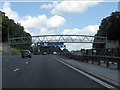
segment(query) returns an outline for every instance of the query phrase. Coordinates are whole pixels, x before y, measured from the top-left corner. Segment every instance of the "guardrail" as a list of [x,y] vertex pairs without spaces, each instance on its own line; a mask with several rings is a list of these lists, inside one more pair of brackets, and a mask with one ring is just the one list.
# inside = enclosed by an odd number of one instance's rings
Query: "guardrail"
[[98,65],[101,65],[102,60],[106,65],[106,67],[109,67],[110,62],[114,63],[112,64],[117,63],[117,69],[120,70],[120,57],[104,56],[98,55],[74,55],[71,53],[64,53],[62,54],[61,55],[66,57],[70,59],[78,60],[79,61],[89,63],[87,62],[92,62],[93,65],[95,63],[93,62],[98,62]]

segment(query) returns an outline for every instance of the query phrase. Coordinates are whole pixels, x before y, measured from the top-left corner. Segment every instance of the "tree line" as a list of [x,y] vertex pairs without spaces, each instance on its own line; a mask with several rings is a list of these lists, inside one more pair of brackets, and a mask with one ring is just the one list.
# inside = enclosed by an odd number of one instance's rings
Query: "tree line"
[[[32,36],[30,34],[24,31],[24,27],[23,26],[22,27],[20,23],[16,23],[13,19],[9,19],[8,16],[6,16],[4,12],[0,11],[0,26],[2,34],[2,42],[5,43],[3,42],[8,42],[8,38],[21,37]],[[23,46],[19,45],[16,45],[17,48],[26,47],[29,45],[21,45]]]
[[19,24],[21,23],[14,23],[16,22],[12,19],[9,19],[8,16],[5,16],[5,13],[1,11],[0,12],[1,16],[0,14],[0,21],[1,19],[0,24],[3,24],[1,25],[0,26],[2,26],[2,42],[7,42],[8,41],[8,37],[11,38],[18,37],[31,36],[30,34],[24,31],[24,27]]
[[[99,29],[96,35],[95,33],[95,36],[102,36],[107,37],[107,40],[116,40],[120,42],[120,12],[116,11],[117,12],[112,12],[111,15],[105,18],[104,17],[102,21],[101,22],[101,23],[99,27]],[[104,44],[93,44],[93,47],[96,48],[103,48],[104,46]]]

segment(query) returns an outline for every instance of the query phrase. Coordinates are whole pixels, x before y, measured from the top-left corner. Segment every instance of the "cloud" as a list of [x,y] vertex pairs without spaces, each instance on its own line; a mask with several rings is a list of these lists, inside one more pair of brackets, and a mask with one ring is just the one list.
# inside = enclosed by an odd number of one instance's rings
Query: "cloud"
[[52,17],[48,19],[46,23],[47,27],[51,29],[51,28],[54,29],[52,28],[57,28],[61,26],[65,23],[66,20],[62,17],[57,15],[53,16]]
[[67,0],[59,2],[58,3],[48,4],[43,4],[40,8],[44,9],[48,9],[49,8],[50,9],[51,7],[51,11],[49,11],[53,14],[55,14],[60,15],[58,14],[62,15],[60,14],[65,14],[69,13],[67,14],[76,13],[81,13],[85,11],[91,7],[92,7],[98,4],[98,3],[104,1],[102,0],[88,1],[65,1]]
[[99,30],[99,25],[89,25],[87,26],[82,29],[75,28],[73,29],[63,29],[65,30],[61,33],[64,34],[70,34],[71,35],[76,34],[80,35],[78,34],[83,35],[94,35],[98,32],[96,31]]
[[54,35],[54,33],[55,35],[54,30],[48,30],[48,28],[41,28],[40,31],[40,35]]
[[[11,8],[11,4],[7,2],[6,4],[6,1],[3,5],[2,11],[6,13],[6,17],[7,16],[11,19],[15,20],[15,22],[17,22],[21,23],[22,26],[24,26],[26,32],[31,33],[29,34],[34,35],[47,34],[51,33],[49,34],[53,34],[55,31],[56,30],[64,24],[66,20],[61,16],[56,15],[52,16],[49,18],[45,15],[31,16],[26,16],[20,17],[18,13],[17,12],[12,10]],[[35,32],[37,31],[38,33]]]
[[51,4],[45,4],[40,7],[42,9],[49,9],[53,7],[53,5]]
[[40,15],[36,17],[29,16],[23,17],[25,18],[20,20],[21,25],[25,27],[25,29],[31,29],[32,27],[33,30],[37,30],[35,29],[39,30],[41,30],[39,31],[41,32],[36,35],[47,34],[53,34],[57,28],[61,27],[65,22],[66,21],[63,17],[56,15],[53,16],[49,18],[45,15]]
[[20,20],[21,25],[22,25],[26,28],[39,28],[39,27],[44,25],[44,22],[45,24],[47,20],[47,16],[45,15],[40,15],[36,17],[32,16],[26,16]]
[[[82,29],[75,28],[73,29],[63,29],[65,30],[61,33],[63,34],[75,35],[73,34],[77,35],[75,34],[80,35],[89,35],[94,36],[97,32],[98,28],[99,30],[99,25],[89,25],[87,26]],[[92,43],[80,43],[74,44],[76,43],[71,44],[67,43],[65,44],[67,48],[67,49],[72,50],[79,50],[84,48],[88,49],[92,48]]]
[[36,35],[32,32],[31,32],[27,29],[25,29],[25,32],[29,33],[33,36],[34,36]]
[[65,43],[66,47],[69,51],[76,50],[87,49],[91,49],[92,47],[92,43],[66,43],[66,45]]
[[13,11],[11,8],[11,4],[7,2],[3,4],[3,8],[2,11],[5,12],[6,16],[7,16],[11,19],[15,20],[16,23],[19,19],[19,16],[17,12]]

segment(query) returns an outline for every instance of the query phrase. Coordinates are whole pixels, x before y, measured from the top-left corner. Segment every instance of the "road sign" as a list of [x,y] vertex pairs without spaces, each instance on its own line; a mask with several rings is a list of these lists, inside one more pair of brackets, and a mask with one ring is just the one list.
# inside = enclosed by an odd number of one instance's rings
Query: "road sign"
[[42,47],[51,46],[49,47],[54,46],[56,47],[57,46],[63,46],[64,44],[64,42],[40,42],[40,46]]
[[44,46],[48,46],[48,42],[47,44],[45,41]]

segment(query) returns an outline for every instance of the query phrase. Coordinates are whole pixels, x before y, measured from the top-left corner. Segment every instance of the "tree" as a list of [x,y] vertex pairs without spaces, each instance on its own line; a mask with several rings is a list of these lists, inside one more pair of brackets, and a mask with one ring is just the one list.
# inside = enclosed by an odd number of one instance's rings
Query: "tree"
[[[10,19],[6,16],[4,15],[6,14],[0,11],[0,15],[1,13],[0,18],[0,24],[3,24],[1,25],[2,27],[2,42],[8,42],[8,38],[21,37],[31,36],[30,37],[32,36],[28,33],[24,31],[24,27],[20,25],[22,24],[18,23],[14,23],[16,22],[12,19]],[[17,48],[26,47],[24,48],[29,47],[32,45],[16,45]],[[32,38],[31,41],[32,43]]]
[[[120,12],[116,11],[117,12],[113,12],[110,14],[112,15],[105,18],[101,21],[101,23],[99,27],[99,29],[96,35],[94,36],[102,36],[107,37],[107,40],[118,40],[120,43]],[[94,49],[95,48],[99,48],[100,47],[102,48],[106,45],[100,44],[93,44]]]

